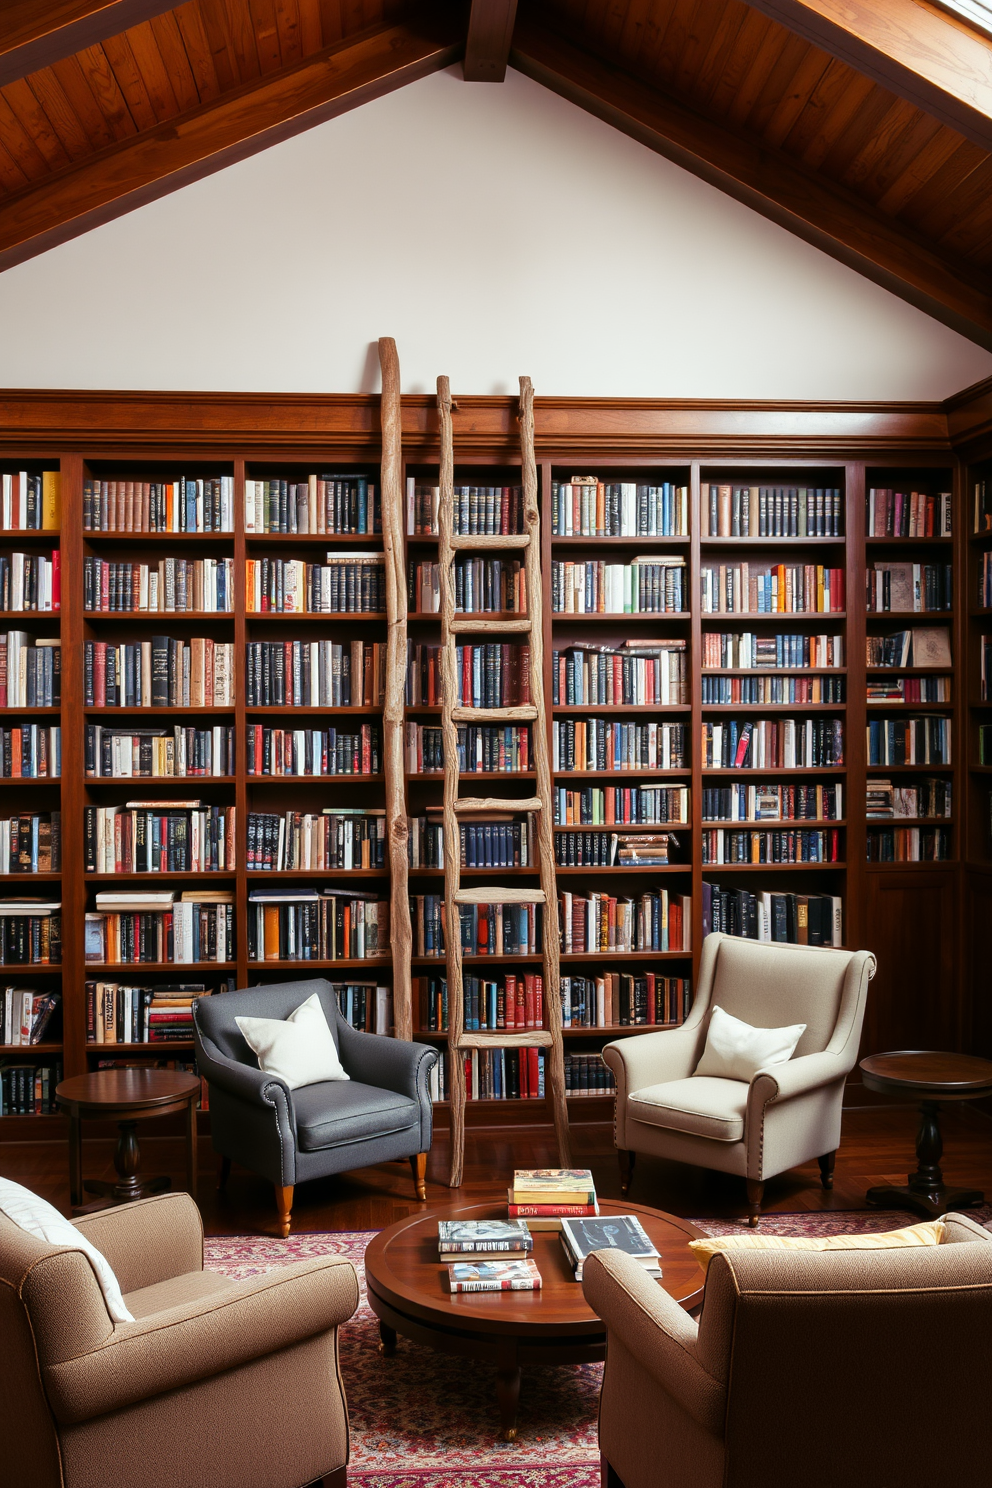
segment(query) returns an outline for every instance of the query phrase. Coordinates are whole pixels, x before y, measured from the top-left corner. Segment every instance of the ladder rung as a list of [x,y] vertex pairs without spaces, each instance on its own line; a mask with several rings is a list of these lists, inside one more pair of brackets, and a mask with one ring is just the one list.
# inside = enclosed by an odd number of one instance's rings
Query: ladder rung
[[527,547],[530,542],[530,534],[521,534],[491,535],[487,534],[471,535],[453,535],[450,540],[451,549],[461,551],[480,551],[488,549],[506,549],[510,548],[521,549]]
[[455,813],[472,813],[490,811],[514,811],[519,812],[538,811],[544,808],[540,796],[513,800],[500,797],[481,797],[479,798],[462,798],[454,803]]
[[476,1031],[464,1033],[456,1040],[455,1047],[459,1049],[490,1048],[551,1047],[554,1041],[550,1031],[534,1029],[521,1031],[507,1030],[503,1031],[497,1030]]
[[530,617],[526,618],[500,621],[479,619],[457,618],[450,625],[448,630],[452,633],[522,633],[531,631],[532,623]]
[[544,889],[531,889],[516,887],[495,886],[491,887],[476,887],[455,890],[454,901],[461,904],[520,903],[542,904],[546,903],[546,895]]
[[520,705],[498,708],[472,708],[461,706],[453,707],[451,711],[452,721],[458,723],[468,723],[531,721],[537,720],[537,708],[532,705]]

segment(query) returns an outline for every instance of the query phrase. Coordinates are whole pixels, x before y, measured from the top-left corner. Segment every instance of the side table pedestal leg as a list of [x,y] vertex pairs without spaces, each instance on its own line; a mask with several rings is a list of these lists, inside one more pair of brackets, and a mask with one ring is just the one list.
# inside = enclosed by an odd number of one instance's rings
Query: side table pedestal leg
[[868,1190],[866,1197],[868,1204],[878,1208],[914,1210],[932,1221],[951,1210],[972,1207],[984,1203],[984,1195],[980,1190],[950,1189],[944,1183],[940,1162],[943,1146],[939,1123],[939,1102],[925,1100],[920,1103],[921,1116],[916,1148],[918,1163],[916,1171],[908,1176],[906,1185],[882,1185]]

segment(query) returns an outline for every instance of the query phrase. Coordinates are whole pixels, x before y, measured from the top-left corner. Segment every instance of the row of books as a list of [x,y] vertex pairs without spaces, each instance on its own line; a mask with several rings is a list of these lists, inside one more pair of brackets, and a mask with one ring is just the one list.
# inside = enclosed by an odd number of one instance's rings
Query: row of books
[[886,561],[866,570],[866,607],[869,613],[898,612],[926,613],[951,610],[953,603],[952,564],[894,562]]
[[681,768],[686,766],[688,727],[680,723],[630,722],[597,718],[583,719],[554,719],[552,725],[552,768],[557,771],[614,771]]
[[[545,1094],[545,1050],[541,1048],[517,1049],[474,1049],[455,1056],[463,1059],[466,1095],[469,1100],[492,1099],[542,1099]],[[450,1100],[449,1052],[443,1050],[429,1077],[428,1083],[432,1101]]]
[[25,1047],[56,1040],[59,1033],[59,1020],[56,1016],[61,1009],[61,993],[7,986],[0,995],[0,1046]]
[[60,611],[61,589],[61,565],[60,552],[56,549],[49,556],[24,554],[15,552],[9,555],[0,555],[0,611],[55,612]]
[[92,707],[233,707],[235,695],[234,644],[199,636],[186,641],[166,636],[153,636],[149,641],[114,643],[89,640],[84,642],[84,704]]
[[603,481],[594,476],[573,476],[570,482],[553,481],[551,491],[551,532],[555,537],[578,537],[689,536],[689,487],[668,482],[657,483]]
[[138,1043],[148,1044],[193,1040],[193,1003],[200,997],[210,995],[210,989],[203,983],[164,983],[153,986],[124,984],[116,981],[86,980],[85,985],[86,1041],[93,1044]]
[[[504,643],[485,643],[455,646],[457,704],[469,707],[501,707],[525,705],[530,702],[530,646]],[[441,703],[440,647],[409,642],[406,690],[406,703],[410,706],[433,706]]]
[[49,813],[27,812],[6,818],[0,818],[0,874],[33,874],[41,872],[59,872],[62,866],[62,849],[61,812],[54,811]]
[[282,814],[249,812],[245,866],[251,871],[321,870],[349,870],[383,868],[387,853],[385,815],[383,810],[325,807],[321,813],[289,811]]
[[389,947],[389,901],[377,899],[375,892],[286,888],[249,890],[247,912],[248,960],[305,960],[328,961],[369,959],[387,954]]
[[253,478],[245,481],[245,532],[251,534],[264,533],[318,535],[371,534],[381,532],[381,505],[376,484],[365,474],[312,474],[304,482],[278,478],[266,479]]
[[0,473],[0,527],[5,531],[35,530],[57,532],[60,526],[60,471],[31,472],[25,471]]
[[841,896],[766,891],[753,892],[737,886],[730,888],[704,880],[702,887],[702,910],[703,936],[716,932],[762,941],[840,947],[843,943],[843,910]]
[[61,775],[61,726],[55,725],[25,724],[8,728],[0,728],[0,778],[39,778],[58,779]]
[[577,791],[561,787],[553,787],[554,824],[561,827],[592,825],[630,825],[672,823],[688,823],[689,787],[685,785],[657,785],[644,784],[635,786],[585,787]]
[[824,862],[834,863],[842,861],[844,856],[840,830],[836,828],[814,830],[781,828],[773,830],[712,828],[701,831],[701,861],[704,866],[730,864],[778,864]]
[[233,961],[235,952],[233,894],[225,891],[196,889],[184,891],[178,899],[173,891],[123,892],[109,891],[96,894],[96,910],[85,914],[84,951],[86,962],[101,964],[129,964],[152,963],[195,964],[207,961],[221,963]]
[[840,489],[788,486],[752,486],[710,483],[702,492],[701,508],[704,536],[737,538],[776,537],[842,537],[843,515],[843,499]]
[[841,613],[846,609],[844,569],[810,564],[774,564],[761,566],[747,562],[706,566],[701,569],[701,613],[769,614],[774,613]]
[[990,699],[990,681],[992,681],[992,636],[982,635],[980,639],[979,662],[980,697],[984,701]]
[[[463,972],[463,1026],[467,1031],[540,1029],[544,1027],[544,997],[543,978],[540,973],[507,974],[490,980]],[[447,977],[424,976],[414,978],[412,990],[415,1004],[419,1009],[421,1031],[446,1032],[449,1026]]]
[[789,718],[785,719],[729,719],[718,722],[703,722],[700,731],[701,761],[703,768],[761,769],[766,768],[810,768],[840,766],[844,764],[843,721],[835,718]]
[[947,703],[951,702],[952,680],[949,675],[932,677],[904,676],[871,679],[867,681],[866,696],[869,703],[891,702],[904,703]]
[[43,1115],[56,1114],[55,1090],[63,1078],[63,1061],[58,1058],[46,1062],[16,1063],[4,1063],[0,1068],[0,1116],[17,1115]]
[[[526,613],[527,606],[525,564],[519,559],[470,555],[455,557],[452,569],[455,610],[462,613]],[[409,561],[408,568],[408,606],[412,613],[437,613],[441,610],[440,587],[440,563]]]
[[[479,817],[459,821],[458,827],[461,866],[468,868],[521,868],[534,867],[536,862],[536,825],[533,813],[515,814],[508,812],[483,818]],[[411,818],[407,854],[412,868],[444,869],[443,846],[444,828],[439,816],[441,808],[433,808],[427,816]]]
[[905,827],[895,828],[874,828],[867,835],[867,860],[877,862],[901,862],[946,861],[952,857],[950,830],[942,827]]
[[677,1026],[683,1022],[691,1006],[690,980],[684,977],[660,975],[654,972],[634,973],[605,971],[595,976],[566,975],[561,978],[562,1014],[563,1026],[569,1028],[631,1026]]
[[228,613],[234,610],[234,559],[164,557],[156,564],[106,560],[87,555],[84,559],[84,610],[97,613],[179,613],[190,611]]
[[729,632],[703,631],[701,642],[702,668],[723,669],[839,668],[844,665],[844,651],[843,636],[839,634],[821,634]]
[[678,846],[678,839],[672,834],[658,831],[646,832],[559,831],[554,836],[555,860],[559,867],[651,867],[669,865],[669,844]]
[[57,965],[61,963],[61,901],[26,898],[0,900],[0,965]]
[[25,631],[0,632],[0,707],[58,707],[61,702],[61,645],[58,638],[32,638]]
[[562,951],[566,954],[613,952],[617,953],[686,951],[691,949],[691,897],[661,889],[648,891],[635,898],[591,892],[581,893],[560,892],[558,898]]
[[384,615],[386,606],[385,558],[382,552],[328,554],[324,565],[289,558],[267,557],[247,560],[245,566],[245,604],[247,613],[326,614],[354,613]]
[[845,678],[815,674],[810,676],[760,677],[715,677],[703,675],[700,680],[701,703],[705,706],[724,706],[738,704],[784,705],[841,703],[845,702]]
[[978,728],[978,764],[992,764],[992,725],[982,723]]
[[198,800],[176,801],[129,801],[123,806],[84,806],[84,871],[102,873],[231,872],[237,867],[236,844],[236,807],[211,805]]
[[151,482],[128,479],[111,480],[85,479],[83,486],[83,529],[92,532],[232,532],[234,524],[234,479],[230,474],[207,478],[180,477],[168,482]]
[[923,717],[870,720],[867,726],[867,766],[930,765],[949,765],[951,761],[952,720],[946,717],[929,715]]
[[[459,904],[460,945],[465,956],[507,956],[539,953],[541,947],[542,907],[536,904],[506,903],[495,901],[489,904]],[[446,947],[445,907],[443,894],[410,895],[410,906],[415,955],[423,957],[444,956]]]
[[917,491],[902,492],[891,488],[870,488],[866,497],[866,530],[868,537],[950,537],[952,533],[952,492],[932,493]]
[[980,554],[979,562],[977,606],[981,609],[992,608],[992,552],[987,551]]
[[552,560],[550,589],[552,612],[556,614],[639,614],[682,613],[688,609],[684,556],[646,555],[632,558],[629,563],[611,563],[600,560]]
[[931,777],[917,783],[894,786],[890,779],[869,778],[866,782],[866,815],[869,820],[896,818],[948,818],[952,816],[953,788],[950,778]]
[[[521,486],[493,485],[487,486],[456,484],[453,490],[453,533],[460,535],[497,535],[518,534],[523,531],[523,495]],[[406,490],[407,506],[407,533],[411,536],[437,535],[440,491],[438,486],[408,477]]]
[[246,730],[246,771],[249,776],[294,776],[378,775],[382,768],[381,734],[378,725],[360,724],[349,730],[332,727],[320,730],[291,730],[250,723]]
[[177,724],[172,729],[115,727],[99,724],[85,724],[85,771],[89,778],[227,777],[235,774],[235,725],[217,725],[202,729]]
[[973,530],[976,535],[992,530],[992,481],[981,478],[975,480],[973,492]]
[[333,706],[381,706],[384,699],[386,651],[385,643],[356,640],[339,643],[328,640],[288,640],[284,641],[253,641],[246,644],[246,699],[249,707],[274,706],[322,707]]
[[838,820],[843,818],[843,786],[839,783],[735,785],[704,786],[701,793],[703,821],[732,821],[737,822],[815,820]]
[[910,666],[916,667],[951,666],[950,631],[945,627],[914,627],[886,636],[867,635],[866,640],[866,664],[870,668]]
[[[533,758],[529,725],[508,724],[504,725],[457,725],[457,747],[460,772],[464,774],[481,773],[526,773],[533,767]],[[435,774],[443,771],[443,743],[441,727],[408,722],[405,726],[405,768],[408,775]]]
[[597,645],[576,646],[552,652],[552,701],[554,705],[628,705],[635,706],[684,704],[689,701],[686,662],[687,643],[682,639],[646,644],[629,639],[616,647]]

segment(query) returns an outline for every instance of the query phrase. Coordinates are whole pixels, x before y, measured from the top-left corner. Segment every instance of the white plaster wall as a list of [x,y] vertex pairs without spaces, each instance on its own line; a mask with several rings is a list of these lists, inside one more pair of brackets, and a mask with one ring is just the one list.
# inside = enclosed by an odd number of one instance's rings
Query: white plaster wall
[[992,373],[992,355],[518,73],[499,86],[463,83],[458,68],[427,78],[203,180],[0,275],[0,386],[338,392],[378,388],[372,341],[382,333],[398,338],[405,392],[432,390],[437,373],[447,371],[457,392],[515,392],[518,373],[529,372],[539,394],[727,398],[926,399],[943,397]]

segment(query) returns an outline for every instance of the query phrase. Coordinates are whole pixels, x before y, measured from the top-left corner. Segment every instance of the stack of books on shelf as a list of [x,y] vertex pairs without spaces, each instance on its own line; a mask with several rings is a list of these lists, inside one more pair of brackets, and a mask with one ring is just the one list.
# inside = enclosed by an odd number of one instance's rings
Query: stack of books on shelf
[[952,817],[952,784],[951,779],[932,777],[911,785],[895,786],[890,779],[869,778],[866,782],[866,816],[869,821],[897,818],[914,819]]
[[168,482],[86,479],[83,486],[83,529],[94,532],[233,532],[234,480],[232,474],[213,478],[180,477]]
[[229,891],[197,889],[184,891],[178,901],[173,891],[105,891],[96,894],[96,910],[85,915],[85,961],[93,963],[123,964],[225,962],[234,960],[234,895]]
[[304,776],[377,775],[382,769],[381,737],[379,727],[373,724],[352,725],[350,730],[331,727],[315,730],[295,730],[249,723],[246,728],[246,774],[254,776]]
[[329,640],[248,642],[245,649],[247,702],[250,707],[277,706],[317,707],[360,706],[379,707],[384,696],[385,674],[385,647],[384,643],[356,641],[339,643]]
[[120,644],[87,640],[84,644],[84,704],[96,707],[231,707],[235,700],[234,645],[196,636],[188,642],[166,636],[154,636],[146,641]]
[[61,964],[61,902],[27,897],[14,899],[10,898],[0,901],[0,964],[12,965]]
[[951,666],[950,631],[945,627],[914,627],[886,636],[866,636],[866,663],[869,668]]
[[746,720],[742,718],[703,723],[700,732],[702,768],[745,769],[808,768],[838,766],[844,764],[842,720],[827,718]]
[[63,1064],[61,1058],[44,1063],[7,1063],[0,1070],[0,1116],[17,1115],[47,1115],[56,1113],[55,1092],[63,1077]]
[[61,727],[31,724],[0,729],[0,778],[58,779],[61,775]]
[[934,494],[917,491],[901,492],[892,488],[869,488],[866,500],[867,537],[950,537],[952,533],[952,492]]
[[[463,974],[463,1022],[466,1031],[539,1029],[544,1027],[543,976],[539,973],[520,973],[489,979]],[[425,1031],[448,1031],[448,1004],[447,981],[445,977],[413,977],[413,997],[420,1010],[420,1026]]]
[[843,666],[843,637],[837,633],[816,635],[780,633],[761,635],[749,632],[727,632],[705,631],[702,636],[702,667],[716,669],[744,669],[837,668]]
[[634,974],[606,971],[595,976],[563,975],[561,981],[563,1027],[571,1028],[606,1028],[618,1026],[677,1026],[683,1022],[691,1005],[690,981],[683,977],[668,977],[652,972]]
[[0,995],[0,1045],[19,1047],[35,1045],[51,1040],[55,1031],[53,1021],[61,1003],[61,993],[7,986]]
[[[521,613],[527,611],[525,568],[522,560],[496,557],[456,556],[453,569],[455,611],[467,614],[506,613]],[[440,609],[440,565],[435,562],[416,562],[411,559],[408,565],[408,605],[411,613],[424,614],[438,613]]]
[[563,1218],[561,1224],[561,1242],[577,1283],[582,1281],[585,1260],[596,1251],[613,1249],[629,1255],[643,1266],[647,1274],[657,1280],[662,1278],[661,1255],[646,1233],[639,1219],[632,1215],[611,1215],[607,1217],[573,1219]]
[[765,784],[759,785],[704,786],[702,793],[702,821],[732,821],[737,822],[815,820],[840,820],[843,816],[843,788],[841,784]]
[[181,557],[165,557],[156,564],[107,561],[87,555],[84,559],[84,608],[87,612],[108,613],[144,613],[200,611],[227,613],[234,609],[234,559],[230,558],[188,560]]
[[552,727],[552,768],[556,771],[599,772],[675,769],[685,767],[688,730],[684,724],[648,722],[629,722],[596,717],[572,719],[554,719]]
[[584,787],[578,790],[556,787],[553,793],[555,826],[618,825],[641,825],[688,822],[689,787],[684,785],[664,786],[639,785],[611,787]]
[[245,531],[250,534],[309,535],[373,534],[381,531],[381,511],[375,483],[365,474],[313,474],[305,482],[283,479],[246,479],[245,484]]
[[[501,535],[516,534],[522,532],[523,502],[522,486],[484,486],[456,484],[454,488],[453,532],[459,535]],[[407,477],[407,532],[409,536],[438,535],[439,487]]]
[[25,631],[0,632],[0,707],[59,707],[61,702],[61,644],[58,638],[33,638]]
[[236,808],[232,806],[210,806],[199,800],[133,800],[120,807],[84,807],[84,870],[97,873],[232,872],[236,865]]
[[778,613],[842,613],[845,608],[845,577],[843,569],[793,563],[763,565],[742,562],[702,567],[701,572],[701,609],[703,613],[773,614]]
[[666,481],[657,485],[630,481],[605,482],[594,476],[575,475],[570,482],[553,481],[551,495],[551,530],[554,537],[581,537],[688,536],[689,487]]
[[949,765],[951,761],[951,741],[952,719],[940,716],[928,715],[924,717],[889,719],[871,719],[867,725],[867,763],[870,767],[910,765]]
[[0,874],[33,874],[61,871],[62,853],[61,812],[54,811],[49,813],[24,813],[8,818],[0,818]]
[[[204,983],[173,983],[154,986],[122,984],[115,981],[90,980],[85,983],[87,1042],[96,1044],[137,1043],[151,1044],[174,1041],[193,1041],[193,1003],[200,997],[210,995],[210,990]],[[232,978],[223,990],[234,989]]]
[[[524,773],[531,769],[532,757],[529,725],[463,725],[457,727],[457,747],[460,773]],[[411,721],[405,725],[405,766],[407,774],[437,774],[443,770],[442,731],[440,727],[417,724]]]
[[645,892],[637,898],[593,892],[577,895],[564,890],[558,895],[562,950],[566,954],[609,952],[628,953],[656,951],[660,952],[691,951],[691,897],[662,889]]
[[387,955],[389,948],[389,900],[379,900],[375,892],[273,886],[250,889],[248,897],[248,959],[254,961],[309,960],[317,961],[360,960]]
[[329,614],[352,613],[379,615],[385,612],[385,557],[383,551],[354,551],[326,553],[326,565],[308,563],[302,560],[267,557],[246,560],[246,611],[251,614]]
[[749,486],[712,483],[700,493],[704,535],[713,538],[782,537],[803,539],[809,537],[840,537],[842,532],[842,494],[840,489],[784,486]]
[[[500,956],[535,954],[539,951],[542,919],[541,906],[532,904],[494,902],[484,904],[461,904],[459,910],[462,952],[467,955]],[[444,896],[440,894],[411,895],[410,905],[414,936],[414,954],[421,957],[443,956],[445,949]]]
[[0,609],[5,611],[56,612],[60,610],[61,587],[61,553],[56,549],[48,556],[13,553],[9,556],[0,555]]
[[679,840],[674,833],[658,832],[624,832],[560,831],[554,837],[556,863],[562,867],[612,866],[630,868],[664,866],[669,864],[669,846],[679,847]]
[[320,814],[289,811],[282,814],[249,812],[246,865],[250,871],[378,869],[384,867],[386,848],[385,809],[325,807]]
[[235,729],[233,725],[217,725],[203,729],[176,725],[171,729],[87,724],[85,732],[85,768],[87,776],[110,778],[208,777],[233,776],[235,772]]
[[736,887],[730,888],[704,880],[702,887],[703,936],[716,932],[762,941],[839,947],[843,945],[842,897],[823,894],[803,894],[762,891],[755,893]]
[[869,612],[906,612],[919,613],[950,610],[952,606],[952,564],[898,562],[886,561],[876,563],[866,571],[866,607]]
[[60,473],[56,471],[32,472],[4,472],[0,477],[0,523],[5,531],[22,531],[31,530],[58,531],[60,524]]
[[978,591],[977,600],[978,608],[983,609],[992,608],[992,552],[985,552],[980,555],[978,578]]
[[461,1292],[539,1290],[542,1284],[541,1275],[532,1257],[533,1239],[526,1224],[511,1221],[493,1220],[475,1221],[443,1220],[438,1222],[438,1248],[440,1262],[446,1263],[450,1290],[454,1293]]
[[639,614],[682,613],[687,609],[686,562],[684,556],[649,554],[632,558],[629,563],[607,563],[601,560],[571,561],[553,560],[551,576],[552,612],[556,614]]
[[642,641],[628,639],[618,646],[588,644],[552,652],[552,703],[558,706],[578,706],[592,704],[604,706],[666,706],[688,704],[687,644],[684,639]]

